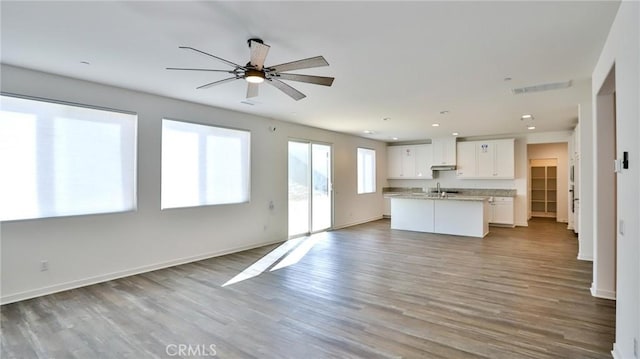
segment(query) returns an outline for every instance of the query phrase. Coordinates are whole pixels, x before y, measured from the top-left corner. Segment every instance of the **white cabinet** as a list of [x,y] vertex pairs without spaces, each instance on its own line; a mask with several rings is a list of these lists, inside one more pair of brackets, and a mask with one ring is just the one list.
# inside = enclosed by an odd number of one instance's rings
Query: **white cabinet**
[[493,224],[514,225],[514,206],[512,197],[494,197],[490,203],[489,216],[489,222]]
[[387,149],[387,178],[402,178],[403,171],[402,170],[402,155],[403,146],[388,146]]
[[475,178],[477,169],[476,148],[476,142],[459,142],[457,145],[457,161],[456,174],[458,178]]
[[456,173],[459,179],[515,179],[515,173],[514,139],[507,139],[503,140],[474,141],[464,142],[457,143],[458,155],[458,164]]
[[391,216],[391,202],[390,198],[385,197],[384,199],[383,197],[383,217],[387,218]]
[[425,144],[423,145],[391,146],[387,147],[387,178],[394,179],[432,179],[431,162],[432,160],[431,145]]
[[498,140],[494,141],[494,162],[494,178],[515,179],[515,143],[514,139],[508,139],[504,140]]
[[429,179],[433,178],[431,169],[432,163],[432,145],[426,144],[422,145],[415,145],[415,177],[422,179],[422,178]]
[[450,138],[438,138],[432,139],[433,159],[433,165],[456,165],[456,137]]

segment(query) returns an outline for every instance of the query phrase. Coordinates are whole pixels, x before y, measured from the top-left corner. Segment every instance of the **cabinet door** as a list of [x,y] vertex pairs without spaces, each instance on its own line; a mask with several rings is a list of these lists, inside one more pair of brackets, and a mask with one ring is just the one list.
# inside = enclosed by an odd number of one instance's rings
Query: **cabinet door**
[[457,144],[457,157],[456,174],[458,178],[472,178],[476,177],[477,173],[476,160],[476,142],[461,142]]
[[432,179],[432,173],[431,169],[432,161],[432,145],[426,144],[424,145],[418,145],[414,146],[415,152],[415,177],[422,179]]
[[387,149],[387,178],[402,178],[402,152],[403,146],[388,146]]
[[432,139],[433,151],[433,165],[456,165],[456,138],[438,138],[436,139]]
[[491,178],[496,176],[495,167],[495,154],[496,150],[495,141],[482,141],[476,142],[476,146],[478,169],[478,177],[483,178]]
[[514,139],[508,139],[506,140],[499,140],[495,141],[495,175],[494,177],[502,179],[515,179],[515,167],[514,144]]
[[513,199],[506,197],[495,197],[493,205],[493,217],[491,223],[501,224],[505,224],[514,225],[514,212]]
[[415,178],[416,168],[416,155],[415,146],[403,146],[402,155],[402,178]]

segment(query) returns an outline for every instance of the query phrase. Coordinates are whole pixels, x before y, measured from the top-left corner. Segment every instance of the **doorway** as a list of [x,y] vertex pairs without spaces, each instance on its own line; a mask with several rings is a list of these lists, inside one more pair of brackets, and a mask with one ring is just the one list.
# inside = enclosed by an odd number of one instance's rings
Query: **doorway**
[[331,145],[306,141],[290,140],[288,146],[288,204],[289,238],[320,232],[331,228],[333,215],[332,180]]
[[593,281],[591,291],[594,296],[611,299],[616,299],[617,243],[618,239],[617,222],[617,200],[618,196],[617,187],[617,174],[612,165],[617,156],[616,135],[616,87],[615,68],[614,64],[598,92],[596,98],[596,120],[594,130],[597,135],[594,139],[595,153],[594,164],[595,170],[594,187],[596,187],[594,209],[594,252]]

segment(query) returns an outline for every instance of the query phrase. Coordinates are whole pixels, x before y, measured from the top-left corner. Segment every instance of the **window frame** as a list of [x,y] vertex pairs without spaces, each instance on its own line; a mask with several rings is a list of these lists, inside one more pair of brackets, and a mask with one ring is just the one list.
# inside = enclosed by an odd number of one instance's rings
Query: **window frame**
[[[251,202],[252,188],[252,145],[252,131],[248,129],[221,125],[208,122],[179,119],[165,116],[161,118],[160,125],[160,210],[162,211],[175,210],[204,207],[233,205],[246,204]],[[163,162],[162,158],[163,154],[163,123],[165,120],[185,124],[208,127],[218,129],[244,132],[248,134],[247,147],[247,170],[246,185],[247,187],[246,200],[238,202],[210,203],[197,204],[184,206],[177,206],[163,207]]]
[[[356,152],[356,192],[358,195],[369,194],[373,194],[377,193],[377,154],[375,149],[366,147],[362,147],[358,146]],[[361,151],[368,151],[373,154],[372,169],[371,168],[372,173],[364,173],[365,169],[362,169],[362,175],[366,177],[367,175],[371,175],[371,180],[373,189],[371,191],[367,191],[366,186],[364,182],[366,182],[366,178],[360,178],[361,172],[361,166],[364,166],[364,164],[360,162],[362,157],[361,155]],[[363,187],[361,192],[361,181]]]
[[[131,206],[120,210],[110,210],[73,213],[49,214],[9,219],[0,219],[1,222],[11,222],[60,218],[124,213],[138,211],[138,174],[139,116],[137,112],[101,106],[61,100],[0,91],[0,97],[12,98],[33,101],[42,103],[72,107],[134,116],[133,120],[131,137],[133,141],[132,146],[132,157],[130,162],[132,171],[130,174],[131,180],[130,187],[125,192],[131,192],[130,202]],[[54,203],[44,204],[49,206],[54,205]],[[36,138],[36,143],[38,142],[38,138]],[[121,160],[120,165],[123,165]]]

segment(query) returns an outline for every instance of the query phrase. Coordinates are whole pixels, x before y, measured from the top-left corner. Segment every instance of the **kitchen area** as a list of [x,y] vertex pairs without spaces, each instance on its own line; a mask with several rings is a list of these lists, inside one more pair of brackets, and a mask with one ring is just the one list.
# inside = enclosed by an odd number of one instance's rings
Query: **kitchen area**
[[512,227],[516,226],[514,202],[517,196],[514,181],[516,177],[515,154],[515,139],[496,139],[476,141],[457,141],[456,137],[432,139],[431,143],[392,145],[387,147],[387,187],[382,188],[385,205],[384,216],[391,218],[391,228],[395,229],[475,237],[482,238],[489,233],[491,225]]

